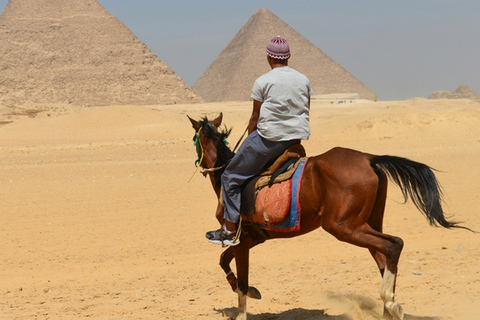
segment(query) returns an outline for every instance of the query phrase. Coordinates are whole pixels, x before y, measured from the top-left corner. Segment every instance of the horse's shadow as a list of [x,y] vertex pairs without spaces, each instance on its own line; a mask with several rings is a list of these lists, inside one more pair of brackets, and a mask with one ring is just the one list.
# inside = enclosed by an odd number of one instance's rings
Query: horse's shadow
[[[293,309],[287,310],[277,314],[272,313],[252,314],[248,314],[248,319],[251,320],[357,320],[350,315],[346,314],[336,315],[330,315],[326,314],[326,310],[312,310],[300,308]],[[226,317],[231,317],[233,320],[237,314],[237,308],[231,307],[233,308],[228,308],[217,310],[216,311]],[[405,314],[404,320],[442,320],[438,317],[414,316],[416,315]],[[381,315],[378,315],[377,319],[381,319]]]
[[[248,319],[251,320],[353,320],[350,316],[344,315],[329,315],[325,313],[325,310],[311,310],[300,308],[295,308],[276,314],[271,313],[253,314],[248,313]],[[216,311],[226,317],[230,317],[234,319],[237,314],[237,308],[227,308]]]

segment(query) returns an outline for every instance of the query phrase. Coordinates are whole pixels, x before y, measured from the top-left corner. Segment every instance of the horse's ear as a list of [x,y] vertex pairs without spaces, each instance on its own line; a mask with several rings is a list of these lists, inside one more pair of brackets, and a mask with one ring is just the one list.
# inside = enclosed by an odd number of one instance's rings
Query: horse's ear
[[200,127],[199,122],[191,118],[187,115],[188,118],[192,124],[193,127],[195,131],[198,131]]
[[212,121],[212,123],[215,127],[219,128],[218,127],[221,125],[223,117],[223,113],[220,113],[220,114],[217,118]]

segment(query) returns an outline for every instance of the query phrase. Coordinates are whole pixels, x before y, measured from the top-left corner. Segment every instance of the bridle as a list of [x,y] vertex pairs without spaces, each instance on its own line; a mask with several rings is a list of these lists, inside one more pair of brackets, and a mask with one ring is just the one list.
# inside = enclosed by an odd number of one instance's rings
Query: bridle
[[[190,182],[197,171],[201,166],[203,170],[201,172],[205,178],[209,173],[218,171],[226,167],[231,160],[231,159],[221,166],[217,167],[209,168],[204,168],[202,164],[205,155],[205,151],[200,138],[200,133],[203,128],[204,127],[200,127],[195,133],[194,145],[196,146],[197,156],[198,157],[195,163],[196,168],[194,172],[188,182]],[[235,237],[235,239],[239,239],[242,231],[242,219],[240,219]],[[233,154],[237,148],[248,130],[248,125],[244,132],[234,147]],[[223,143],[228,146],[229,142],[225,139],[223,139]]]
[[[190,182],[193,177],[201,166],[203,170],[201,172],[205,178],[208,173],[215,172],[220,170],[226,167],[226,165],[231,161],[228,161],[224,164],[222,166],[210,168],[205,168],[202,164],[205,154],[204,148],[200,140],[200,133],[203,128],[204,127],[200,127],[195,133],[194,147],[195,145],[198,157],[195,163],[196,168],[194,172],[188,182]],[[236,144],[233,150],[234,153],[248,129],[248,126]],[[222,141],[227,145],[230,143],[225,139]]]
[[[202,163],[204,158],[205,154],[204,148],[200,140],[200,133],[203,128],[204,127],[200,127],[195,133],[194,147],[195,145],[196,147],[197,155],[198,157],[195,163],[196,168],[194,172],[188,182],[190,182],[193,177],[201,166],[203,170],[200,172],[202,173],[204,177],[206,177],[208,173],[217,171],[223,169],[228,163],[228,162],[223,165],[219,167],[207,168],[203,167]],[[227,145],[229,144],[226,140],[222,141]]]

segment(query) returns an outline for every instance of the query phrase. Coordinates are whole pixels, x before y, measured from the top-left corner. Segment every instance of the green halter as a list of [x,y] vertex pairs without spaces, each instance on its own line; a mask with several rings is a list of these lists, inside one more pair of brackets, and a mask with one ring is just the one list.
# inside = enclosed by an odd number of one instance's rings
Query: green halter
[[204,152],[203,147],[200,141],[200,136],[199,132],[201,131],[203,127],[200,127],[200,128],[195,134],[194,146],[196,146],[196,149],[198,158],[195,162],[195,166],[198,167],[198,164],[203,160]]

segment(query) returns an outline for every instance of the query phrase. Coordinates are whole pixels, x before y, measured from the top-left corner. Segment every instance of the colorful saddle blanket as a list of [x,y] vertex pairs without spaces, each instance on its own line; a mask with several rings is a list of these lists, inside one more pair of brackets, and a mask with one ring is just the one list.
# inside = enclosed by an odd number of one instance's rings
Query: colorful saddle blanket
[[250,217],[243,219],[259,224],[265,230],[281,232],[286,232],[299,230],[300,226],[301,210],[299,200],[300,184],[305,166],[309,158],[301,158],[297,167],[291,179],[278,183],[273,184],[271,187],[265,187],[258,191],[255,201],[255,211]]

